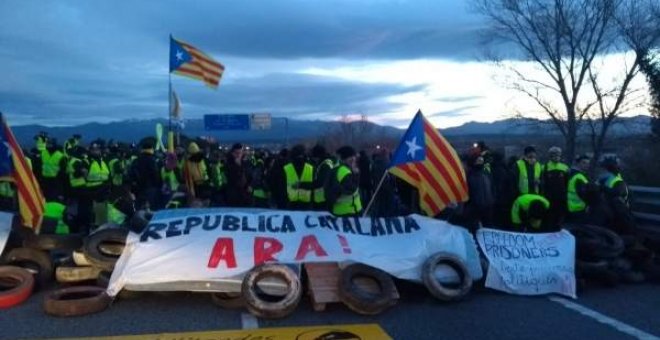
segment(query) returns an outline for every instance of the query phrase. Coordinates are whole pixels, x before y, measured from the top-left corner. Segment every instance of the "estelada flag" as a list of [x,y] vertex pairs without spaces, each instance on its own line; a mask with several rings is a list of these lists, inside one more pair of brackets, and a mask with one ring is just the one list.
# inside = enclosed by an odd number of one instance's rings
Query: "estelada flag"
[[19,212],[23,225],[31,228],[38,234],[44,214],[45,200],[38,183],[24,155],[3,115],[0,113],[1,126],[0,137],[0,180],[11,182],[15,184],[18,199]]
[[170,72],[202,81],[208,86],[212,88],[217,88],[225,68],[222,64],[218,62],[200,50],[185,42],[175,39],[170,36]]
[[450,203],[464,202],[468,200],[468,193],[465,173],[460,160],[455,150],[425,118],[420,109],[414,118],[399,145],[391,162],[389,172],[417,188],[419,195],[421,208],[428,216],[435,216],[443,210]]

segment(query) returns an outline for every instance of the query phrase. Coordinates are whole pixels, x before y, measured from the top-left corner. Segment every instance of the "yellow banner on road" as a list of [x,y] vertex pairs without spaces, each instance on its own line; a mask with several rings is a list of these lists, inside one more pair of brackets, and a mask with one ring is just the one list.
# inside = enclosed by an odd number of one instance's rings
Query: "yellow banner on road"
[[269,328],[261,329],[218,331],[191,332],[117,336],[79,338],[77,339],[100,340],[179,340],[183,339],[188,340],[324,340],[328,339],[337,340],[393,340],[378,324],[356,324],[354,325],[328,325],[304,327]]

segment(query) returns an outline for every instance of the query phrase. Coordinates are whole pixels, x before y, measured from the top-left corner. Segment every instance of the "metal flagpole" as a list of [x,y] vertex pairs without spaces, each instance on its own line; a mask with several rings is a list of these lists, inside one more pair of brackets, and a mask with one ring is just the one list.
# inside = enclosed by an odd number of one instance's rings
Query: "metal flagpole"
[[168,133],[172,133],[172,89],[171,76],[171,72],[169,72],[168,75],[169,80],[168,101],[168,112],[169,122]]
[[386,170],[381,178],[379,183],[367,206],[364,211],[362,215],[362,217],[366,217],[368,213],[383,183],[385,179],[388,175],[389,174],[387,170]]

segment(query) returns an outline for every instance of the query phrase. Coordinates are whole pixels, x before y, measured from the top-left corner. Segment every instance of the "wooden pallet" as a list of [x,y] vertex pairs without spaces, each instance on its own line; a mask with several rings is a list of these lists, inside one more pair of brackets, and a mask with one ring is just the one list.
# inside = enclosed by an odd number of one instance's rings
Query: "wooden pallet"
[[[332,303],[341,302],[338,291],[339,281],[341,273],[338,264],[334,263],[308,263],[304,265],[307,274],[308,282],[308,291],[312,304],[314,310],[318,312],[325,310],[327,303]],[[379,289],[378,285],[373,280],[356,278],[354,282],[359,288],[369,292],[377,293]],[[393,299],[398,299],[399,295],[397,290],[395,290]]]

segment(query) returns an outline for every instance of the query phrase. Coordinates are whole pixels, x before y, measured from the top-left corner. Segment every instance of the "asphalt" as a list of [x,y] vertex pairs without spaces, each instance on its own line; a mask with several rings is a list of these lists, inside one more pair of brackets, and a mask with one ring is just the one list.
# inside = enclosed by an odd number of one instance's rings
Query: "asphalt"
[[[620,339],[633,338],[614,327],[581,314],[545,297],[525,297],[508,295],[481,288],[474,291],[466,301],[448,304],[439,302],[430,297],[421,286],[405,282],[397,282],[401,296],[398,304],[380,315],[367,317],[355,314],[341,304],[329,304],[324,312],[314,312],[306,297],[292,316],[278,320],[258,319],[260,328],[297,326],[378,323],[393,339],[589,339]],[[241,310],[225,310],[213,305],[207,294],[182,292],[168,295],[148,293],[132,299],[116,300],[110,308],[102,313],[74,318],[58,318],[45,315],[42,310],[43,291],[31,297],[26,303],[11,309],[0,311],[0,339],[68,338],[90,336],[128,335],[173,332],[241,329]],[[657,319],[660,302],[660,285],[645,284],[612,288],[589,288],[574,302],[652,335],[660,336],[660,324]]]

